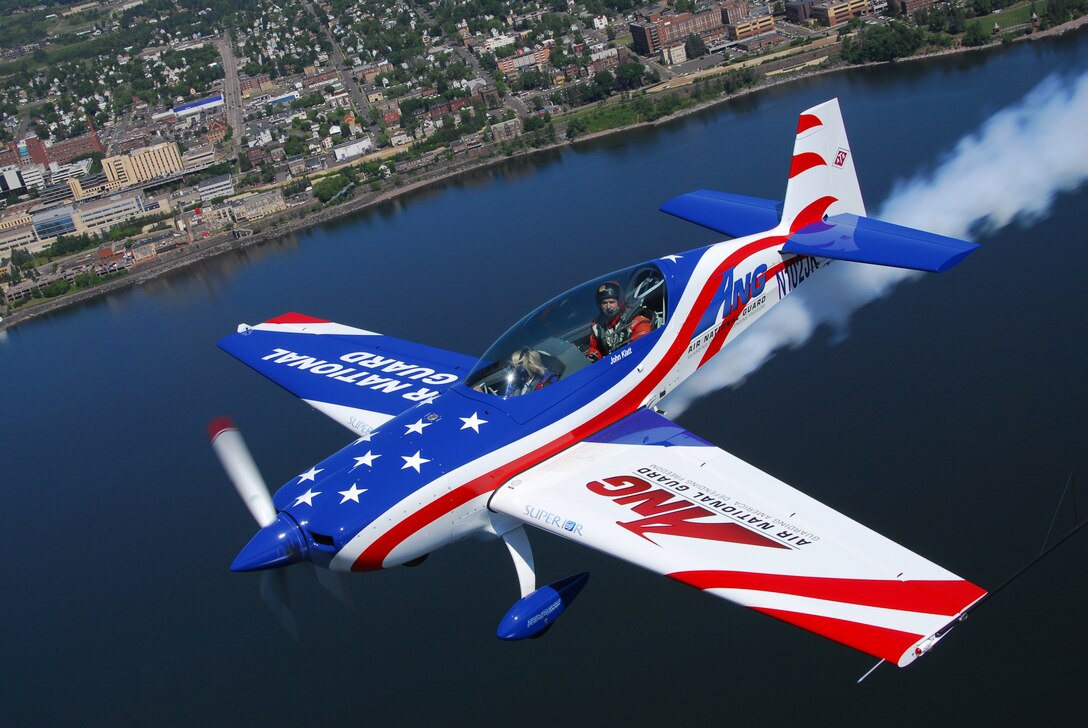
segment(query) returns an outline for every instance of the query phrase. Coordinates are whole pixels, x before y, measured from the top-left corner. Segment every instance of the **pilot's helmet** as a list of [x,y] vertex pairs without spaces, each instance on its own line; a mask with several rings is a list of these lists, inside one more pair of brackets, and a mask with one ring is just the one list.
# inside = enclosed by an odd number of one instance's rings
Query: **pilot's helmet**
[[622,289],[619,283],[615,281],[607,281],[599,285],[596,295],[596,300],[599,305],[603,300],[611,298],[616,300],[622,303]]

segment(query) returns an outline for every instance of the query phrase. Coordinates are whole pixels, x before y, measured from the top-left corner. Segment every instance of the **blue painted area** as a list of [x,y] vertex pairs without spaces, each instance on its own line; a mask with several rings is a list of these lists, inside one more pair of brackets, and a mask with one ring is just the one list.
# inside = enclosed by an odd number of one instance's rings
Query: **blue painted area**
[[358,336],[318,335],[266,330],[251,330],[227,336],[218,342],[221,348],[297,396],[307,399],[395,415],[414,405],[446,390],[455,381],[461,381],[475,362],[471,357],[383,335]]
[[307,555],[307,547],[306,542],[295,521],[287,514],[279,513],[275,521],[260,530],[256,534],[237,556],[231,566],[232,571],[240,572],[276,568],[303,561]]
[[674,197],[660,207],[662,211],[732,237],[741,237],[766,231],[776,227],[781,218],[783,203],[779,201],[702,189]]
[[[276,509],[290,514],[301,526],[307,537],[312,560],[329,559],[357,533],[403,499],[454,469],[519,436],[522,430],[498,409],[481,406],[454,393],[455,388],[432,403],[416,405],[392,419],[365,439],[356,440],[292,479],[277,491],[273,498]],[[466,425],[466,420],[483,422],[475,427]]]
[[[293,516],[307,536],[311,560],[329,559],[353,537],[397,503],[455,469],[533,433],[593,401],[638,366],[661,333],[655,332],[629,345],[633,353],[614,362],[604,359],[537,392],[510,399],[478,392],[458,383],[437,398],[405,409],[365,439],[356,440],[282,486],[272,499],[276,508]],[[307,338],[339,338],[311,336]]]
[[174,114],[179,114],[185,111],[206,106],[218,105],[223,103],[223,99],[222,95],[216,95],[207,98],[187,103],[173,108]]
[[712,444],[694,435],[665,417],[651,410],[643,409],[635,412],[593,436],[586,438],[588,442],[612,444],[646,445],[667,447],[680,446],[714,447]]
[[297,99],[299,94],[292,92],[268,100],[267,104],[268,108],[278,104],[288,103]]
[[583,572],[540,588],[519,600],[509,609],[500,622],[496,633],[499,638],[505,640],[519,640],[539,636],[559,618],[582,590],[589,578],[588,572]]
[[801,229],[785,243],[784,252],[887,266],[937,272],[947,270],[960,262],[979,245],[973,243],[856,215],[844,214],[830,217]]

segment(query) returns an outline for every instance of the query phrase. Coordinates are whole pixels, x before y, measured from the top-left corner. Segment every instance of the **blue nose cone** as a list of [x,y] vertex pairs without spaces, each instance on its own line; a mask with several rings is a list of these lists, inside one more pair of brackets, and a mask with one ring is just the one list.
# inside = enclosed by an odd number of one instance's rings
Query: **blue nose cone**
[[280,513],[275,521],[260,530],[240,552],[230,567],[232,571],[239,572],[277,568],[305,560],[307,555],[307,542],[295,521],[285,513]]

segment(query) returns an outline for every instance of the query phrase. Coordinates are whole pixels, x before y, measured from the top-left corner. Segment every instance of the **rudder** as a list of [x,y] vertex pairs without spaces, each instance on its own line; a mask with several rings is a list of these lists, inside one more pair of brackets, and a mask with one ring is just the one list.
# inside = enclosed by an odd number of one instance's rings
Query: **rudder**
[[837,98],[807,109],[800,115],[784,204],[781,225],[792,232],[830,215],[847,213],[864,217],[866,212]]

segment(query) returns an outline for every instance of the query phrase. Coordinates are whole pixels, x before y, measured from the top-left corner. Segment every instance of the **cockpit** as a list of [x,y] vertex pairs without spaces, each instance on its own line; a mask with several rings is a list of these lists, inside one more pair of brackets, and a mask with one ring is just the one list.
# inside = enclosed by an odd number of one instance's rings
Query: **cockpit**
[[599,297],[614,292],[618,283],[620,289],[619,314],[603,325],[611,324],[610,346],[618,348],[664,325],[666,321],[667,307],[665,277],[655,264],[643,264],[598,278],[569,291],[541,306],[517,323],[489,348],[467,378],[467,385],[475,390],[507,398],[532,393],[570,376],[594,363],[595,353],[591,354],[591,342],[600,348],[595,333],[600,331],[603,315],[598,303]]

